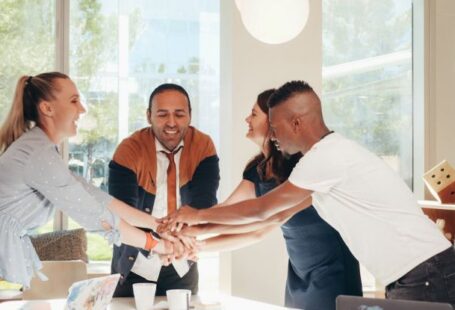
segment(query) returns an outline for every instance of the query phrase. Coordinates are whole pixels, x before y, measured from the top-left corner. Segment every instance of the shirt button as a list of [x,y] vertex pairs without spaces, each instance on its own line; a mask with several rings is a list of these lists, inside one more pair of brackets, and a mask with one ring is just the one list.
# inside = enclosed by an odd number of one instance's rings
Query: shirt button
[[425,286],[429,286],[431,284],[428,282],[429,281],[425,282]]
[[130,261],[134,261],[134,257],[133,256],[129,256],[128,258]]

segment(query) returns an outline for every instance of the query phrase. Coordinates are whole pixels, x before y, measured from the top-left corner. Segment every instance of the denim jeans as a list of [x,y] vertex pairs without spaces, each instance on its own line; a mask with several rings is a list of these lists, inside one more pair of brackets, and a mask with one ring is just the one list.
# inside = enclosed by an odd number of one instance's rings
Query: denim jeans
[[451,247],[432,257],[420,264],[395,282],[393,282],[386,287],[386,298],[391,299],[420,300],[420,301],[443,302],[451,304],[455,307],[455,249]]

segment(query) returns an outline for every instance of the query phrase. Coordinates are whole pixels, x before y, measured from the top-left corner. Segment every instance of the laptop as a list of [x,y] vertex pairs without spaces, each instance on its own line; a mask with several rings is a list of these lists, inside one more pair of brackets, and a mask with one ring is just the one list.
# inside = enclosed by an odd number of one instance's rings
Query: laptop
[[339,310],[453,310],[453,308],[450,304],[442,303],[438,303],[417,301],[384,299],[380,299],[366,298],[354,296],[349,296],[339,295],[336,300],[336,309]]
[[80,310],[84,309],[97,310],[105,310],[111,302],[116,287],[120,277],[120,273],[107,276],[76,282],[70,287],[68,296],[66,301],[65,310]]

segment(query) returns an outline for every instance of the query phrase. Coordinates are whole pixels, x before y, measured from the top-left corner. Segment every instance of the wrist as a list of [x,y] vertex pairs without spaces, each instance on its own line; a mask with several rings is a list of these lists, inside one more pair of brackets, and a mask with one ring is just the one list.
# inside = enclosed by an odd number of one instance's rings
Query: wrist
[[144,248],[144,250],[149,251],[149,252],[157,246],[159,242],[153,237],[152,233],[148,232],[146,232],[146,242]]
[[205,209],[196,209],[195,220],[197,225],[198,224],[203,224],[207,222],[203,220],[205,218],[206,214]]
[[153,229],[151,230],[157,231],[157,229],[159,225],[155,217],[150,217],[151,221],[149,227],[149,229]]

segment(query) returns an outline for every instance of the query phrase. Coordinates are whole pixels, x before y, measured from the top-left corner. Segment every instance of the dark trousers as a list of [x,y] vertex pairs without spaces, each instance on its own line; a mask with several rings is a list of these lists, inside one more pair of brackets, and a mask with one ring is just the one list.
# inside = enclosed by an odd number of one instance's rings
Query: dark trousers
[[386,287],[386,298],[391,299],[399,299],[449,303],[455,306],[455,249],[451,247],[432,257],[420,264],[395,282],[393,282]]
[[[192,264],[189,271],[184,277],[180,278],[171,264],[169,267],[162,267],[157,283],[156,296],[166,296],[166,291],[170,289],[187,289],[191,290],[193,295],[198,294],[198,280],[199,278],[197,264]],[[156,283],[147,280],[140,276],[132,272],[131,271],[123,283],[119,282],[114,293],[114,297],[134,297],[132,284],[139,283]]]

